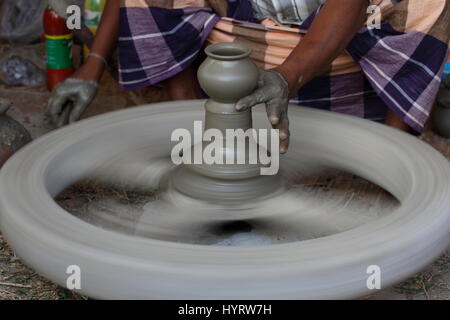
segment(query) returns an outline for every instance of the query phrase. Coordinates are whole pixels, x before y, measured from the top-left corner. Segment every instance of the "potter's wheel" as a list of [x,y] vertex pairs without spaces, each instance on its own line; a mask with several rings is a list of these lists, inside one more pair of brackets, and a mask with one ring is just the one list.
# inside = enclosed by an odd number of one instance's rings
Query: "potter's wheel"
[[[117,218],[122,229],[92,224],[73,216],[56,204],[53,198],[66,188],[79,180],[95,176],[112,182],[133,183],[145,190],[160,189],[160,183],[173,168],[167,159],[171,149],[170,134],[176,128],[192,128],[192,122],[203,118],[203,101],[186,101],[150,105],[113,113],[90,119],[52,133],[34,142],[14,156],[1,171],[0,180],[1,229],[17,254],[38,272],[65,287],[68,265],[80,265],[82,273],[81,293],[97,298],[351,298],[371,293],[366,284],[368,266],[379,265],[382,273],[382,286],[387,287],[418,271],[438,257],[449,246],[450,222],[450,170],[448,161],[430,147],[415,138],[378,124],[342,115],[292,106],[290,112],[292,139],[289,153],[282,159],[283,176],[291,185],[286,192],[229,210],[214,203],[204,204],[171,192],[159,193],[145,205],[144,212],[133,218]],[[338,201],[325,201],[293,186],[295,180],[289,180],[297,171],[304,174],[326,168],[335,169],[355,174],[380,186],[398,200],[381,214],[372,215],[368,209],[359,212]],[[254,228],[254,239],[242,241],[239,233],[233,238],[200,239],[190,236],[194,233],[213,230],[215,226],[243,220]],[[254,128],[268,127],[265,112],[257,108],[254,113]],[[286,241],[275,242],[272,237],[278,234]]]

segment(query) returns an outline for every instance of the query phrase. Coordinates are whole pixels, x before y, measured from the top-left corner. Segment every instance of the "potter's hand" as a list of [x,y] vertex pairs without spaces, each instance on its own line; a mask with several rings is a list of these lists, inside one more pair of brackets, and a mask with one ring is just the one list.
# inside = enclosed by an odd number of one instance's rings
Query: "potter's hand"
[[288,113],[289,91],[289,86],[287,82],[281,74],[275,71],[267,70],[260,70],[257,89],[250,95],[239,100],[236,105],[236,110],[242,111],[252,107],[258,104],[265,103],[268,117],[274,129],[279,129],[280,143],[280,153],[286,153],[289,143],[289,126]]
[[98,86],[98,82],[93,80],[86,80],[74,78],[68,78],[54,88],[46,109],[46,113],[50,116],[58,127],[64,126],[69,123],[72,123],[80,119],[83,113],[93,100],[97,92]]

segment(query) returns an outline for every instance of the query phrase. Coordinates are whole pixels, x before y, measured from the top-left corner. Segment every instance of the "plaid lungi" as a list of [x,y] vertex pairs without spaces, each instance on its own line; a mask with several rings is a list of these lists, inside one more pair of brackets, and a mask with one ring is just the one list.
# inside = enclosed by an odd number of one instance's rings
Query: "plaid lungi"
[[[449,6],[450,0],[372,0],[373,9],[366,26],[360,29],[346,49],[330,66],[327,73],[314,79],[302,87],[291,102],[296,104],[358,116],[377,121],[383,121],[387,108],[393,109],[414,131],[421,132],[430,114],[439,85],[444,63],[448,55],[450,10]],[[249,0],[165,0],[121,0],[119,48],[120,76],[119,84],[126,90],[150,86],[173,76],[191,65],[200,56],[204,43],[212,43],[234,41],[247,44],[253,49],[251,57],[259,67],[269,69],[281,64],[306,33],[320,7],[299,27],[292,28],[256,20]]]

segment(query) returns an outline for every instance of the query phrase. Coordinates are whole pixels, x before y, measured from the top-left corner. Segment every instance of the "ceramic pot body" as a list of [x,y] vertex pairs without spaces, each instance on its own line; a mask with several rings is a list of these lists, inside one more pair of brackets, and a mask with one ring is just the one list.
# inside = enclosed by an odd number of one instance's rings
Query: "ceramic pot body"
[[433,127],[435,132],[444,137],[450,139],[450,108],[438,105],[434,112],[432,117],[432,121]]
[[[219,43],[207,47],[205,51],[208,57],[199,68],[198,79],[202,89],[211,97],[205,104],[205,129],[216,129],[222,132],[222,148],[214,152],[218,158],[223,159],[222,163],[191,163],[180,168],[172,177],[172,184],[179,192],[190,197],[215,202],[234,203],[249,200],[275,193],[282,188],[282,182],[280,176],[261,176],[260,170],[262,166],[259,160],[251,161],[250,153],[257,149],[250,150],[250,139],[252,139],[252,145],[267,153],[252,137],[248,137],[247,143],[239,149],[234,137],[228,137],[226,133],[227,129],[240,129],[240,133],[252,128],[252,110],[236,111],[235,105],[238,100],[252,93],[257,86],[259,70],[249,57],[251,49],[244,45],[236,43]],[[226,163],[226,159],[239,159],[245,159],[239,163]],[[202,142],[203,150],[209,143]],[[195,151],[195,145],[191,151],[192,156]]]
[[[223,135],[223,148],[220,153],[223,158],[237,158],[237,148],[228,148],[231,142],[226,139],[226,129],[241,129],[246,130],[252,127],[252,118],[251,109],[241,112],[235,111],[235,103],[240,99],[250,94],[256,88],[259,74],[258,69],[249,57],[251,49],[244,45],[237,43],[218,43],[208,47],[204,50],[208,57],[199,68],[198,75],[199,82],[202,88],[210,97],[205,106],[205,130],[214,128],[220,130]],[[245,164],[216,164],[212,165],[202,164],[189,165],[189,169],[201,175],[215,179],[236,180],[260,176],[260,164],[250,164],[248,160],[248,150],[245,150]]]
[[251,50],[245,45],[234,43],[220,43],[209,46],[205,51],[208,57],[198,70],[198,77],[200,85],[205,92],[210,96],[213,101],[228,104],[237,102],[241,98],[249,94],[256,88],[258,77],[258,68],[249,58]]

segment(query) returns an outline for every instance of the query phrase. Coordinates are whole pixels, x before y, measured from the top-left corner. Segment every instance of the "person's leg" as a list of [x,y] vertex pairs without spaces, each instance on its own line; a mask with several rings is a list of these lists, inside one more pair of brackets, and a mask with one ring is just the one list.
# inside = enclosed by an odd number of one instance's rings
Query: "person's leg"
[[192,67],[190,67],[177,74],[173,77],[164,81],[164,83],[168,90],[169,96],[171,100],[190,100],[197,99],[201,98],[201,93],[200,88]]
[[389,109],[386,114],[385,124],[389,126],[400,130],[406,132],[411,133],[411,129],[395,112]]
[[151,86],[161,83],[167,88],[171,100],[190,99],[196,99],[202,97],[195,76],[195,69],[187,68],[194,63],[197,55],[203,49],[203,41],[220,18],[210,8],[203,8],[207,3],[201,0],[189,1],[155,1],[140,1],[122,1],[121,12],[122,19],[119,42],[120,77],[118,82],[123,90],[133,90]]

